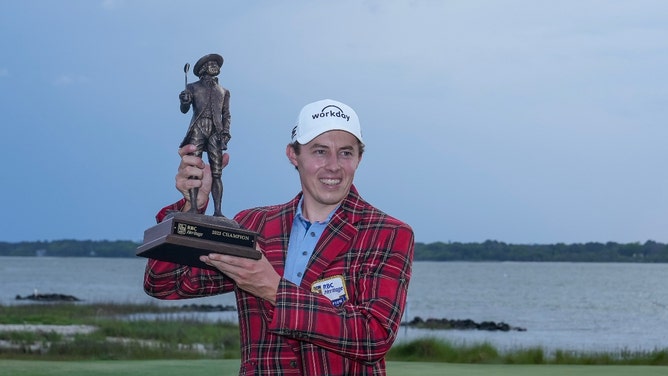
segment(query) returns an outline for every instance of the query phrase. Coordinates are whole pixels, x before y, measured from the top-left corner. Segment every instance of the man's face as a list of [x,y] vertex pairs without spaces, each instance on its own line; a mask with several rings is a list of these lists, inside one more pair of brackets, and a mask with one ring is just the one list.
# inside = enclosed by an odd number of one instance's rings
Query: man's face
[[292,147],[288,146],[286,153],[291,163],[297,167],[300,177],[301,184],[304,195],[304,205],[302,209],[306,217],[311,221],[324,219],[320,216],[329,214],[347,195],[353,182],[355,172],[361,160],[358,139],[346,131],[334,130],[321,134],[302,147],[298,156]]
[[216,62],[212,60],[209,60],[204,66],[208,75],[213,76],[217,76],[220,72],[220,68]]

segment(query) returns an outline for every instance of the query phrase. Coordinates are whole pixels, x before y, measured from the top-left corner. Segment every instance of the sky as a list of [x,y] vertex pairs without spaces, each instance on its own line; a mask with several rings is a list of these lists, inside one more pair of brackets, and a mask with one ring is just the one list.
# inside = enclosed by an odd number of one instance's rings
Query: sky
[[[0,16],[0,106],[3,214],[0,218],[0,241],[103,240],[142,240],[144,231],[155,224],[155,212],[180,198],[173,184],[179,160],[177,150],[192,115],[179,112],[178,95],[185,83],[184,63],[194,64],[203,54],[220,53],[225,59],[219,82],[231,92],[230,164],[224,171],[223,211],[229,218],[244,208],[287,202],[300,191],[298,175],[284,154],[301,106],[327,97],[349,104],[359,115],[367,149],[354,179],[363,199],[412,226],[417,242],[480,242],[491,240],[517,244],[668,241],[668,68],[668,2],[662,0],[606,1],[467,0],[207,1],[117,0],[3,1]],[[196,79],[190,71],[188,83]]]

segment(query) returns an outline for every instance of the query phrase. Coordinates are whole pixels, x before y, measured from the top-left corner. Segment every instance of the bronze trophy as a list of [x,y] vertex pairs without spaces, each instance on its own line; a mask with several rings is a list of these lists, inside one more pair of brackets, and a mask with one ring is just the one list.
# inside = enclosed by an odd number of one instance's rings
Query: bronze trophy
[[[223,57],[217,54],[208,54],[199,59],[192,70],[199,80],[189,84],[186,80],[190,66],[188,62],[184,67],[185,79],[185,89],[179,95],[181,112],[185,114],[192,108],[193,114],[188,130],[180,146],[194,144],[197,148],[193,155],[200,157],[206,151],[212,174],[212,184],[211,193],[214,203],[214,216],[199,214],[195,204],[188,213],[178,212],[170,213],[161,223],[148,229],[144,233],[143,243],[137,250],[137,256],[150,258],[198,267],[211,269],[211,267],[200,261],[198,257],[211,253],[221,253],[259,260],[262,253],[254,248],[257,234],[243,229],[234,221],[224,217],[221,210],[223,189],[222,178],[223,154],[231,137],[230,130],[229,91],[220,85],[217,77],[223,64]],[[189,191],[191,203],[197,203],[197,188]]]

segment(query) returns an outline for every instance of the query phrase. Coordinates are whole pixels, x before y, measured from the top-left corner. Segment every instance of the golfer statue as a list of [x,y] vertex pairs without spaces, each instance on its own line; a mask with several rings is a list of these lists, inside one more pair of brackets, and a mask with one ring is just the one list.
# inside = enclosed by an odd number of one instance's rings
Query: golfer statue
[[[230,92],[219,84],[217,77],[223,64],[223,56],[216,54],[207,54],[198,60],[194,66],[193,73],[200,79],[196,82],[188,84],[186,79],[186,88],[179,95],[181,113],[187,113],[192,105],[193,111],[192,118],[187,132],[180,146],[181,147],[191,143],[196,146],[195,156],[201,157],[203,152],[206,151],[213,179],[211,193],[214,203],[214,216],[223,216],[221,207],[223,190],[222,176],[223,162],[223,154],[231,137],[230,129],[231,118],[229,108]],[[190,211],[197,213],[197,198],[198,188],[194,188],[189,191],[192,206]]]

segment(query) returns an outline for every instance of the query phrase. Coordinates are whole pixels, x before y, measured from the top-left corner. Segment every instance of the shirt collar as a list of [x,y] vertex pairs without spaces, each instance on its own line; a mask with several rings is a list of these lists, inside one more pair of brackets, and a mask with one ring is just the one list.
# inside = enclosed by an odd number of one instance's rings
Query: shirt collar
[[[294,218],[298,220],[306,226],[310,226],[311,222],[304,217],[302,211],[303,199],[304,201],[303,194],[299,201],[297,206],[297,210]],[[331,211],[325,221],[320,222],[318,223],[328,224],[336,211],[340,206],[340,204],[339,204]]]

